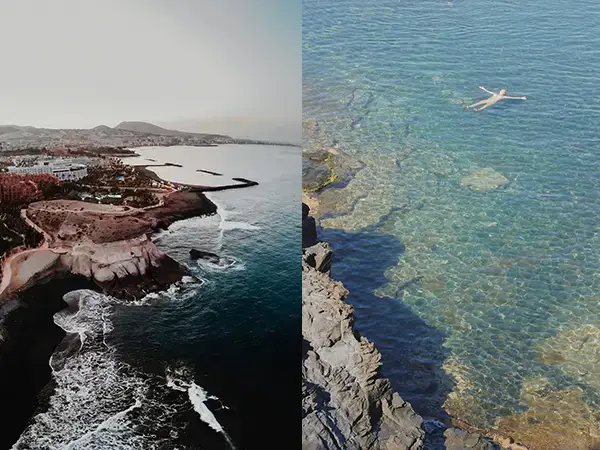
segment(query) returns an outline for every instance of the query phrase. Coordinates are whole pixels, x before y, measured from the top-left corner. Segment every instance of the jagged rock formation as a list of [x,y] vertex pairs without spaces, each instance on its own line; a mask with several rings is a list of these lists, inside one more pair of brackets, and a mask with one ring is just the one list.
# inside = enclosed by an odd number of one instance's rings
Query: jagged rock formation
[[156,291],[178,281],[187,274],[185,268],[161,251],[145,234],[136,238],[103,244],[92,244],[84,243],[74,246],[71,251],[61,256],[60,263],[65,271],[78,275],[82,275],[92,280],[105,291],[121,298],[136,298],[147,293]]
[[[302,421],[303,449],[310,450],[402,450],[417,450],[423,448],[424,432],[422,426],[423,420],[392,388],[390,382],[379,374],[381,356],[373,344],[354,330],[353,308],[344,301],[348,292],[341,283],[331,279],[328,273],[333,255],[327,244],[318,243],[303,249],[303,308]],[[303,241],[312,242],[313,231],[309,231],[309,236],[303,236]],[[308,213],[307,207],[303,204],[303,209]]]

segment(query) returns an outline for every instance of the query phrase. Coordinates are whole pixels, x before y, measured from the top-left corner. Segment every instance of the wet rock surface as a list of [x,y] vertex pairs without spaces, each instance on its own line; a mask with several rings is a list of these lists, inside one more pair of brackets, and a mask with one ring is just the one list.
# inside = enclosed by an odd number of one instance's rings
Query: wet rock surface
[[303,305],[302,428],[303,448],[309,450],[342,449],[346,450],[381,449],[404,449],[415,450],[424,448],[423,420],[392,388],[388,379],[381,377],[379,372],[381,356],[375,346],[354,330],[353,307],[344,301],[348,292],[343,285],[328,276],[333,254],[326,243],[318,243],[303,250]]
[[219,263],[220,257],[220,256],[214,253],[199,250],[195,249],[191,249],[189,253],[190,253],[190,257],[194,260],[201,259],[217,264]]
[[303,147],[302,170],[303,192],[308,193],[317,192],[330,185],[338,187],[346,185],[358,171],[365,167],[363,163],[342,152],[335,142],[331,142],[325,137],[316,121],[308,121],[303,124]]

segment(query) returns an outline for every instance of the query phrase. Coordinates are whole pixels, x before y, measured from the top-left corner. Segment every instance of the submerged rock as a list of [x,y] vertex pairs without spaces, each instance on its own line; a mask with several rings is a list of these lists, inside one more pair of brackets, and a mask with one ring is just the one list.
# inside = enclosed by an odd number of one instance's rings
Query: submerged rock
[[321,191],[325,187],[333,183],[345,185],[352,179],[354,175],[364,167],[364,163],[341,151],[336,143],[332,143],[316,121],[304,121],[303,126],[302,178],[303,186],[303,192],[308,193]]
[[236,260],[230,257],[225,256],[221,256],[214,253],[192,249],[190,251],[190,257],[194,260],[200,260],[220,268],[227,268],[233,266],[236,262]]
[[488,191],[502,188],[510,181],[492,168],[483,168],[478,170],[477,170],[461,179],[460,184],[462,186],[468,187],[473,190],[480,191]]
[[302,418],[303,449],[312,450],[380,450],[419,450],[424,448],[423,420],[392,388],[388,379],[382,377],[379,372],[381,355],[372,343],[358,334],[354,328],[353,307],[344,301],[348,292],[341,283],[331,279],[328,274],[333,256],[329,247],[325,242],[303,249],[303,263],[302,276],[303,292],[302,303],[303,307]]
[[600,389],[600,327],[588,325],[574,329],[561,332],[549,339],[541,346],[540,353],[542,361],[549,364],[556,364],[568,375],[579,379],[595,389]]
[[[512,445],[510,449],[547,450],[590,450],[600,448],[600,413],[584,400],[584,392],[578,387],[560,389],[553,387],[546,378],[536,378],[525,380],[521,393],[521,402],[529,407],[523,413],[516,413],[502,419],[498,422],[497,429],[502,436],[510,436],[522,445]],[[494,435],[496,441],[502,441]]]
[[487,438],[477,433],[470,433],[467,431],[457,428],[449,428],[444,433],[446,450],[463,450],[467,449],[480,450],[498,450],[499,447]]

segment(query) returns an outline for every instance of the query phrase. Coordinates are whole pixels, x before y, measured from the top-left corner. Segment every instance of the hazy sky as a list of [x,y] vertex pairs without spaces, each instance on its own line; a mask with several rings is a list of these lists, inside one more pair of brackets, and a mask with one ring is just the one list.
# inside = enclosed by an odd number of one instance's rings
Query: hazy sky
[[170,121],[248,116],[281,122],[301,121],[301,0],[0,0],[0,124],[30,125],[44,127],[90,127],[102,124],[113,126],[122,120]]

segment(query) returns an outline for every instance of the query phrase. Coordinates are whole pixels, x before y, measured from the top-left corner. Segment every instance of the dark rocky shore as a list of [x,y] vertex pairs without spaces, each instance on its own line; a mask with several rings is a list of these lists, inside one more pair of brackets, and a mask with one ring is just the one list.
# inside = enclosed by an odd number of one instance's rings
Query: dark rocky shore
[[349,291],[339,282],[331,279],[329,274],[334,255],[327,243],[318,242],[315,220],[309,214],[309,206],[302,204],[303,253],[302,274],[303,295],[302,306],[303,310],[302,389],[302,423],[303,449],[310,450],[393,450],[442,450],[494,450],[500,448],[486,437],[456,428],[437,428],[432,440],[425,431],[424,420],[414,410],[412,406],[401,398],[381,372],[381,355],[374,345],[354,329],[353,307],[344,301]]
[[347,292],[343,285],[328,276],[333,254],[326,243],[316,243],[316,231],[312,232],[315,224],[308,215],[308,208],[303,204],[303,264],[302,275],[303,295],[302,404],[302,424],[303,448],[312,450],[347,449],[405,449],[416,450],[424,448],[423,420],[391,387],[390,382],[379,374],[381,356],[374,345],[356,332],[353,325],[353,308],[344,301]]
[[0,436],[0,450],[9,449],[27,426],[32,416],[46,409],[46,404],[54,389],[51,382],[51,369],[49,363],[50,357],[65,335],[64,331],[53,322],[53,315],[67,306],[63,299],[63,295],[70,291],[78,289],[99,289],[92,282],[81,276],[69,276],[62,278],[56,278],[29,288],[20,295],[12,310],[4,316],[1,326],[0,353],[0,397],[5,405],[9,406],[3,418],[3,427]]

